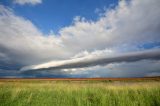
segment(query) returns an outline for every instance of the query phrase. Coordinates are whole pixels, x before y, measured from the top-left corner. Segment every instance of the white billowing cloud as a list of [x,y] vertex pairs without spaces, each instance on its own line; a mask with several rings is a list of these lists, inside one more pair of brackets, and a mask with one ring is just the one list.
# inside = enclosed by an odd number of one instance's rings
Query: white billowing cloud
[[[60,30],[61,38],[65,44],[66,45],[76,51],[90,50],[99,49],[111,48],[117,46],[123,46],[127,45],[130,46],[143,43],[154,42],[159,41],[160,37],[159,35],[160,21],[159,23],[160,12],[159,8],[160,2],[159,0],[151,1],[147,0],[137,1],[139,0],[135,0],[130,3],[132,4],[128,4],[124,1],[121,1],[116,9],[108,11],[104,14],[104,17],[101,17],[98,21],[94,22],[92,21],[88,21],[84,19],[77,21],[71,26],[63,28]],[[79,46],[76,45],[81,45]]]
[[14,2],[15,3],[21,5],[29,4],[34,5],[42,3],[42,0],[13,0]]
[[125,1],[120,1],[118,6],[114,9],[106,10],[106,13],[102,16],[97,21],[87,20],[82,17],[76,17],[72,25],[60,29],[58,36],[53,34],[49,35],[45,35],[30,21],[19,16],[16,16],[12,10],[4,6],[0,6],[0,57],[4,57],[0,61],[1,63],[10,64],[12,63],[15,64],[30,65],[37,64],[54,60],[55,62],[60,60],[72,58],[73,59],[83,57],[83,55],[88,55],[88,53],[92,53],[95,51],[111,51],[109,53],[116,53],[117,54],[123,50],[127,51],[131,51],[138,50],[136,45],[141,45],[154,42],[159,42],[160,37],[159,32],[160,34],[160,23],[159,19],[160,15],[160,10],[159,8],[160,4],[160,0],[134,0],[129,3]]
[[63,52],[68,48],[64,48],[62,44],[61,46],[61,40],[55,36],[54,35],[50,35],[46,36],[41,33],[36,27],[36,26],[31,23],[30,21],[25,19],[21,17],[15,16],[12,11],[13,10],[8,10],[6,7],[2,6],[0,6],[0,51],[1,56],[10,58],[10,60],[12,60],[17,63],[28,64],[34,64],[38,62],[39,61],[41,62],[45,60],[48,61],[48,59],[56,59],[63,58],[64,55],[65,57],[66,52]]

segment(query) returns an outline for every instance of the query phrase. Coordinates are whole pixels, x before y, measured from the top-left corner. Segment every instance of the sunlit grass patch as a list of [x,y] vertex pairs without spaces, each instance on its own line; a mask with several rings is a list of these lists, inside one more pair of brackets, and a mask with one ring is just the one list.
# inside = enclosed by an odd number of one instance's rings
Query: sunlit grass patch
[[159,106],[160,104],[160,85],[159,81],[137,82],[123,82],[119,81],[107,82],[100,82],[102,81],[96,82],[89,82],[85,81],[81,82],[69,81],[70,82],[62,81],[36,81],[32,83],[31,81],[27,82],[26,82],[20,81],[22,82],[1,82],[0,87],[0,106]]

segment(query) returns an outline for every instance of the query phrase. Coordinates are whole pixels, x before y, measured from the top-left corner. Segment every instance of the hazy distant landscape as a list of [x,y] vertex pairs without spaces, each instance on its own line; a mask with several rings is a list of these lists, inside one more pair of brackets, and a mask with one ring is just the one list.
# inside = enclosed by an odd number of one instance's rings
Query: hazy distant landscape
[[116,79],[112,78],[108,79],[102,79],[102,81],[99,77],[98,80],[94,79],[68,79],[1,79],[0,82],[0,106],[159,106],[160,104],[160,77],[155,77],[157,78],[146,78],[148,79],[140,78],[136,79],[132,78],[128,79],[123,78],[121,79],[116,78]]

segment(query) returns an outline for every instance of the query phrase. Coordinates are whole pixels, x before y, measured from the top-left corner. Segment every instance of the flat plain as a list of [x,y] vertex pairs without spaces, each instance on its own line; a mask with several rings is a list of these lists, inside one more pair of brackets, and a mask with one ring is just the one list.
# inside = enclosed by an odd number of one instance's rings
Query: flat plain
[[160,106],[160,77],[152,77],[148,78],[88,78],[76,79],[72,78],[60,79],[50,79],[46,78],[42,79],[0,79],[0,106]]

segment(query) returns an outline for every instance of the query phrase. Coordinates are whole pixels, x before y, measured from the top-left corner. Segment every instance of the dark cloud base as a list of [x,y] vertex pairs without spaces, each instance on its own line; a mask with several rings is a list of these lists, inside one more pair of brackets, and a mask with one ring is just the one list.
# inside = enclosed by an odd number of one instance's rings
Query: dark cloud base
[[148,50],[136,52],[128,53],[121,54],[114,56],[95,59],[94,58],[87,60],[83,59],[83,60],[77,62],[67,63],[67,62],[62,65],[53,66],[49,66],[49,68],[32,69],[32,66],[30,69],[26,69],[26,71],[24,67],[24,70],[21,72],[25,72],[29,71],[33,72],[35,71],[52,70],[59,70],[63,69],[78,68],[89,67],[99,65],[104,65],[112,63],[130,62],[134,62],[142,60],[160,60],[160,50],[158,49],[154,50]]

